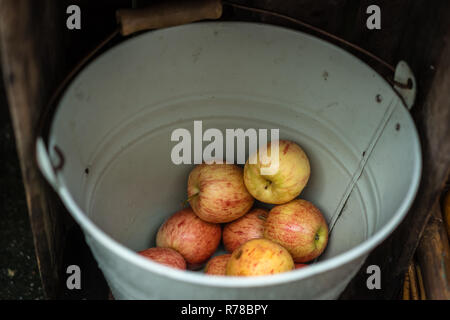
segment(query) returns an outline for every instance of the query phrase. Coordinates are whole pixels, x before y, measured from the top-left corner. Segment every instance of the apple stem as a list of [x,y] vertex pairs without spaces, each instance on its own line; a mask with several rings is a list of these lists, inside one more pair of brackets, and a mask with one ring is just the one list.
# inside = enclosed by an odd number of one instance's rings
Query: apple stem
[[191,200],[200,194],[198,193],[196,193],[194,194],[189,197],[183,202],[182,203],[182,207],[185,207],[189,202]]

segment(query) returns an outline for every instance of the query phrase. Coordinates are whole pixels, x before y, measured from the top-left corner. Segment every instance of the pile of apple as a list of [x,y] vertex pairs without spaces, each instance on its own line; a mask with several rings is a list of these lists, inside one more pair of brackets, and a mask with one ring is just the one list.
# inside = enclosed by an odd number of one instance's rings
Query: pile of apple
[[[195,167],[189,174],[187,191],[189,207],[177,212],[167,219],[159,229],[156,238],[157,247],[138,252],[142,255],[162,264],[180,269],[199,270],[206,264],[204,270],[205,274],[236,276],[254,276],[280,273],[303,267],[323,253],[328,241],[328,227],[325,219],[318,208],[306,200],[296,199],[307,184],[310,174],[310,167],[308,157],[299,145],[282,139],[279,143],[279,167],[274,175],[262,175],[260,168],[271,165],[257,159],[253,165],[247,160],[244,168],[230,164],[202,164]],[[270,211],[253,207],[255,199],[265,203],[275,205]],[[211,258],[218,250],[221,240],[227,253]],[[265,151],[270,158],[270,143],[269,142]]]

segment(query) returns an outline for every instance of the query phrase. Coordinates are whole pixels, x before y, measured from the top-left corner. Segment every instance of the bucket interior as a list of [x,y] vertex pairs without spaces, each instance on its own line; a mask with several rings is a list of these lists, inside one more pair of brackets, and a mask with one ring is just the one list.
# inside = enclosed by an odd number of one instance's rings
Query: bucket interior
[[308,184],[299,197],[313,202],[323,213],[330,224],[335,222],[326,251],[319,259],[324,261],[349,250],[371,237],[397,215],[404,199],[411,191],[420,167],[420,150],[414,125],[406,109],[389,85],[370,68],[342,50],[304,34],[273,26],[243,23],[200,23],[145,33],[113,48],[89,65],[71,84],[61,101],[51,127],[49,143],[51,156],[56,163],[58,155],[53,152],[55,146],[62,150],[66,161],[60,177],[81,209],[102,230],[114,239],[134,251],[142,250],[154,246],[156,232],[165,219],[182,208],[186,197],[188,175],[194,164],[175,165],[171,158],[172,149],[179,142],[171,141],[172,132],[180,127],[188,130],[194,143],[194,121],[201,120],[203,132],[209,128],[218,128],[226,136],[226,129],[279,129],[280,138],[294,141],[304,149],[310,160],[311,174]]

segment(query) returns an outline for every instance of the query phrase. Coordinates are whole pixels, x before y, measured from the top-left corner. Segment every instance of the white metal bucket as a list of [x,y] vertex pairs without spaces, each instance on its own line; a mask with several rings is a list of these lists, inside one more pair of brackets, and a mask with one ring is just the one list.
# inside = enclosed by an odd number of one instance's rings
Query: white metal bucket
[[[396,93],[376,72],[345,51],[308,35],[283,28],[253,23],[215,22],[187,25],[149,32],[124,42],[105,53],[83,70],[69,86],[60,102],[52,123],[47,149],[40,138],[37,145],[38,161],[43,172],[82,229],[116,299],[335,299],[362,265],[369,252],[392,232],[404,217],[417,191],[421,169],[421,153],[417,132],[409,113]],[[155,263],[134,253],[154,245],[156,230],[168,216],[180,209],[180,204],[186,197],[187,176],[193,165],[174,165],[171,160],[171,132],[178,127],[192,130],[194,120],[203,120],[203,128],[280,128],[280,137],[294,140],[304,148],[311,161],[311,179],[300,197],[313,202],[322,210],[330,224],[334,225],[328,248],[318,261],[307,268],[272,276],[243,278],[206,276],[199,272],[181,271]],[[59,162],[59,152],[66,158],[62,170],[55,172],[52,165]]]

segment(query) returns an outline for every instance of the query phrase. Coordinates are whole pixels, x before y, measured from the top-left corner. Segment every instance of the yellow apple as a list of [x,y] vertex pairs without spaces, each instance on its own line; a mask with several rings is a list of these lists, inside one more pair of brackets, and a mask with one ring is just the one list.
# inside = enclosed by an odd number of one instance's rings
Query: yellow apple
[[[266,168],[273,166],[277,159],[275,154],[272,156],[271,142],[264,149],[267,153],[267,157],[270,161],[264,161],[260,154],[260,149],[256,154],[251,156],[247,161],[244,170],[244,181],[247,189],[253,197],[262,202],[273,204],[281,204],[289,202],[298,196],[307,184],[310,174],[310,164],[307,156],[301,147],[293,142],[285,140],[280,140],[277,148],[278,156],[277,170],[268,174],[262,171]],[[256,163],[252,164],[251,159]]]
[[286,249],[274,242],[266,239],[253,239],[243,244],[232,253],[226,267],[226,275],[231,276],[257,276],[275,274],[290,271],[294,269],[294,263],[292,257]]

